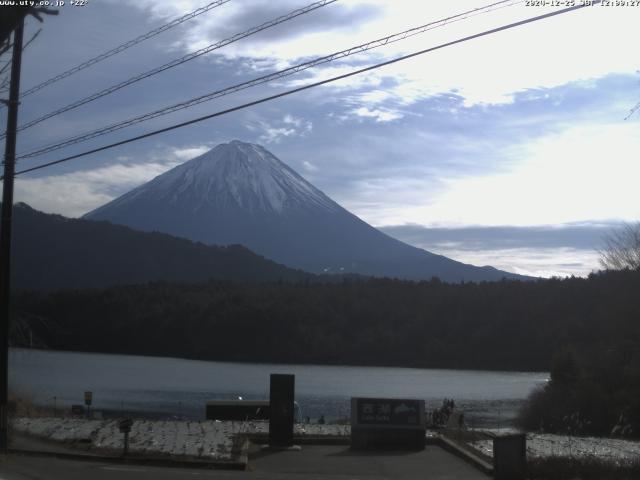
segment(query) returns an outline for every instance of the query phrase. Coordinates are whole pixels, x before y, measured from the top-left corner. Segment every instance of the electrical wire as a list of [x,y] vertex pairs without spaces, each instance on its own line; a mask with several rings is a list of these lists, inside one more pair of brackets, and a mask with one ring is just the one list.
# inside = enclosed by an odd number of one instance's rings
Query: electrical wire
[[[27,42],[23,45],[22,49],[23,53],[25,50],[38,36],[41,33],[42,29],[38,29]],[[12,60],[8,60],[0,69],[0,75],[4,74],[4,73],[12,63]],[[8,90],[8,88],[4,89],[0,88],[0,92],[5,91],[3,90]],[[0,52],[0,56],[3,53],[5,52]],[[11,46],[13,45],[12,43]]]
[[103,53],[92,58],[33,87],[22,93],[20,97],[25,97],[53,84],[78,72],[94,65],[112,56],[120,53],[140,43],[164,32],[213,9],[223,5],[232,0],[217,0],[208,4],[169,22]]
[[[35,171],[116,147],[180,128],[267,102],[313,88],[357,75],[441,49],[513,28],[584,8],[589,5],[582,4],[547,13],[464,37],[432,47],[347,73],[316,82],[263,98],[177,124],[83,152],[16,172],[15,176]],[[594,0],[591,5],[598,5],[602,0]]]
[[624,119],[625,120],[629,120],[636,112],[640,110],[640,103],[638,103],[633,107],[631,108],[628,114]]
[[[17,132],[31,127],[53,117],[74,109],[103,97],[145,79],[187,62],[208,53],[272,27],[335,2],[339,0],[320,0],[304,7],[293,11],[245,31],[191,53],[148,71],[135,76],[68,105],[51,112],[18,127]],[[4,138],[4,133],[0,138]]]
[[24,159],[42,155],[68,146],[77,144],[127,127],[181,110],[249,88],[283,78],[320,65],[400,41],[411,37],[448,24],[467,19],[473,16],[487,13],[523,2],[523,0],[503,0],[498,2],[474,9],[423,25],[416,27],[318,58],[238,84],[219,90],[176,104],[119,122],[54,143],[20,155],[16,159]]

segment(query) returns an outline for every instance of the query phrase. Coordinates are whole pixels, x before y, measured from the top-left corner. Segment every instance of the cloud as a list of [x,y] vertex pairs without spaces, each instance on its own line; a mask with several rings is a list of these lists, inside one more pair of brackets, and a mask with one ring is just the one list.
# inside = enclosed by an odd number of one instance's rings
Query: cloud
[[462,262],[480,266],[485,265],[490,265],[496,268],[519,274],[545,278],[573,276],[586,276],[590,273],[599,269],[598,252],[580,249],[562,248],[526,248],[478,251],[461,250],[442,248],[434,250],[434,252]]
[[[597,78],[612,72],[634,72],[638,67],[633,50],[635,19],[621,8],[593,8],[453,47],[342,81],[322,89],[326,98],[350,94],[361,95],[361,103],[350,105],[351,111],[363,107],[371,111],[397,110],[398,106],[414,105],[426,98],[453,92],[461,97],[463,106],[513,102],[515,93],[535,88],[563,85],[572,80]],[[436,2],[359,0],[336,2],[297,19],[236,43],[157,77],[159,82],[171,77],[175,78],[175,88],[156,89],[172,98],[182,92],[195,90],[204,94],[205,85],[227,86],[256,75],[253,70],[270,70],[342,49],[481,5],[480,1]],[[103,68],[93,77],[69,84],[76,93],[94,94],[96,84],[103,86],[122,80],[122,72],[138,73],[203,46],[306,4],[299,1],[244,0],[240,2],[230,2],[109,60],[118,68]],[[280,85],[296,85],[433,45],[493,26],[547,11],[521,7],[512,7],[443,27],[419,36],[294,77]],[[119,2],[111,1],[94,9],[100,16],[108,14],[109,24],[117,25],[117,38],[133,38],[140,33],[140,24],[149,29],[203,5],[198,0],[163,2],[141,0],[130,3],[127,15]],[[87,42],[70,41],[58,30],[59,41],[80,46],[87,59],[104,48],[104,31],[99,30],[101,18],[84,15],[81,28],[96,31],[86,35]],[[145,111],[170,102],[166,98],[160,103],[149,88],[130,102],[111,101],[110,107],[126,109],[132,105]],[[566,52],[556,47],[569,39],[588,38],[592,31],[602,31],[604,40],[572,52],[571,61],[566,61]],[[112,121],[110,108],[101,110],[99,115],[83,115],[76,128]],[[37,135],[52,142],[61,128],[71,131],[74,125],[48,123]],[[40,62],[25,62],[50,64],[43,45]],[[77,9],[65,9],[61,18],[76,14]],[[39,70],[27,77],[40,79],[44,75]],[[177,46],[181,52],[166,53]],[[122,115],[113,115],[113,122],[121,119]],[[25,105],[27,112],[36,106]]]
[[524,248],[568,248],[580,250],[596,250],[603,245],[603,238],[613,230],[621,226],[621,222],[609,221],[610,222],[530,226],[521,227],[509,226],[500,226],[486,227],[472,226],[455,228],[431,227],[416,225],[405,225],[381,227],[382,231],[394,237],[423,248],[428,249],[440,246],[447,248],[455,248],[462,251],[487,250],[498,250]]
[[350,111],[355,115],[361,117],[370,118],[374,118],[378,122],[388,122],[396,120],[403,118],[404,115],[398,111],[395,111],[387,109],[375,109],[371,110],[366,107],[361,107]]
[[[272,59],[271,65],[278,64],[282,66],[288,63],[291,59],[304,57],[322,51],[322,42],[327,43],[334,34],[342,38],[349,29],[353,32],[358,30],[357,26],[381,14],[382,10],[375,2],[347,1],[328,5],[292,19],[283,24],[264,30],[252,36],[227,46],[218,53],[233,60],[238,58],[256,60]],[[276,2],[268,0],[244,0],[240,2],[230,2],[190,21],[178,44],[183,51],[191,51],[199,49],[271,21],[313,3],[293,0],[280,0]],[[180,2],[157,2],[150,0],[131,1],[131,5],[150,13],[160,21],[167,21],[202,6],[201,2],[194,0],[184,0]]]
[[197,157],[205,153],[211,149],[215,145],[204,145],[200,146],[181,148],[177,148],[173,150],[173,155],[179,160],[186,161]]
[[[612,73],[632,73],[638,68],[632,49],[636,19],[621,9],[592,8],[579,11],[442,49],[323,87],[336,90],[359,89],[368,83],[374,91],[380,91],[374,86],[387,82],[392,83],[383,99],[393,98],[408,105],[427,97],[444,93],[456,93],[462,97],[467,107],[479,104],[503,104],[513,102],[515,93],[534,88],[553,88],[572,81],[596,79]],[[441,44],[508,23],[550,11],[550,9],[532,9],[519,6],[451,25],[342,61],[339,67],[329,66],[308,72],[303,80],[297,79],[289,82],[293,86],[322,79],[350,70],[346,65],[371,64]],[[428,21],[438,19],[438,12],[444,16],[479,4],[472,2],[461,2],[445,11],[425,2],[424,11],[403,7],[403,2],[395,2],[384,10],[384,25],[374,19],[359,27],[370,34],[366,41]],[[580,49],[567,61],[565,53],[559,47],[568,37],[573,39],[590,38],[592,32],[606,30],[606,40],[588,49]],[[344,39],[336,51],[357,43],[352,39]]]
[[279,144],[284,138],[291,137],[304,137],[312,131],[313,127],[313,122],[297,117],[290,114],[286,114],[280,119],[268,122],[257,115],[253,115],[254,121],[246,124],[246,128],[255,133],[259,133],[258,142],[269,144]]
[[601,124],[573,127],[523,145],[521,149],[522,160],[501,172],[467,178],[445,180],[446,191],[429,206],[416,208],[410,216],[423,218],[416,223],[446,222],[450,224],[527,225],[613,219],[632,220],[640,217],[640,208],[637,202],[637,180],[640,176],[640,165],[637,160],[640,153],[640,139],[637,134],[637,124]]
[[78,217],[112,200],[118,196],[148,181],[183,162],[179,159],[188,150],[200,151],[195,149],[177,149],[172,152],[168,152],[164,160],[157,159],[143,163],[115,163],[110,165],[89,170],[83,170],[67,173],[34,178],[24,177],[17,177],[15,187],[15,196],[16,202],[24,202],[37,209],[49,213],[57,213],[70,217]]
[[[409,223],[429,225],[526,225],[608,218],[638,219],[633,181],[638,172],[635,160],[640,153],[636,118],[622,126],[621,120],[640,97],[635,71],[638,67],[634,36],[639,9],[594,7],[442,50],[240,112],[126,146],[126,157],[115,162],[127,166],[183,161],[220,142],[253,134],[251,141],[262,142],[342,204],[374,225]],[[28,151],[37,142],[48,142],[255,77],[255,70],[272,69],[338,50],[483,4],[479,0],[448,2],[342,0],[320,10],[172,70],[108,98],[56,118],[20,137],[20,147]],[[25,58],[26,78],[48,78],[53,72],[78,62],[48,47],[52,44],[76,44],[84,59],[105,50],[105,25],[110,25],[112,46],[202,5],[200,1],[161,2],[142,0],[123,10],[121,2],[109,0],[78,17],[77,9],[65,9],[51,22]],[[69,79],[69,91],[81,96],[170,60],[194,49],[198,41],[211,42],[308,3],[297,0],[277,2],[245,0],[229,3]],[[164,117],[131,129],[137,134],[251,100],[282,89],[351,70],[547,10],[515,7],[454,24],[275,83]],[[42,177],[18,180],[30,186],[29,195],[48,211],[81,213],[132,188],[134,182],[108,182],[81,176],[87,171],[47,176],[58,188],[49,188]],[[58,106],[64,99],[45,90],[35,101],[24,102],[20,117],[28,120]],[[108,153],[44,171],[48,173],[114,161]],[[149,156],[159,142],[166,142],[168,153],[162,158]],[[70,191],[78,191],[78,198],[59,199]],[[576,45],[569,57],[563,45]],[[114,141],[130,136],[124,130]],[[600,41],[593,41],[593,32],[599,32]],[[98,139],[86,148],[103,145]],[[589,38],[588,48],[578,47]]]
[[295,134],[296,130],[292,128],[286,128],[282,127],[278,128],[272,127],[265,123],[263,126],[264,133],[259,137],[259,141],[266,143],[278,143],[284,138]]
[[563,276],[585,276],[599,268],[599,256],[598,249],[603,247],[603,237],[621,225],[616,222],[517,227],[508,226],[488,227],[432,228],[416,225],[388,226],[379,229],[393,237],[420,248],[464,262],[480,266],[491,265],[497,268],[516,273],[540,277]]
[[310,162],[305,160],[305,161],[302,162],[303,167],[309,172],[314,172],[318,171],[318,167],[314,165]]

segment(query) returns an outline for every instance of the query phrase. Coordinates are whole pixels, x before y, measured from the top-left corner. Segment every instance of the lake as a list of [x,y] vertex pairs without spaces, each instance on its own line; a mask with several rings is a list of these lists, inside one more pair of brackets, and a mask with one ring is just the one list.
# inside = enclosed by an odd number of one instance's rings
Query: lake
[[235,398],[260,399],[269,398],[269,373],[290,373],[296,376],[295,393],[304,415],[316,420],[321,414],[330,420],[349,417],[350,396],[416,398],[425,400],[428,408],[440,406],[444,398],[453,398],[458,408],[463,408],[469,426],[490,427],[509,426],[517,410],[531,391],[548,380],[548,372],[507,372],[381,367],[288,365],[198,361],[172,358],[18,349],[10,349],[10,391],[29,398],[36,404],[68,409],[71,404],[83,404],[83,391],[93,391],[93,409],[180,418],[203,419],[206,400]]

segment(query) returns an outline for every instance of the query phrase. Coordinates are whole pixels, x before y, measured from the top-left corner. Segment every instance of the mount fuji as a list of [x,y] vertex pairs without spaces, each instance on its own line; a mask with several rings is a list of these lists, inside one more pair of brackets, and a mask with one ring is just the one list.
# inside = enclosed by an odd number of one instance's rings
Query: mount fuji
[[461,263],[406,244],[379,231],[344,209],[261,146],[235,140],[218,146],[208,152],[176,167],[84,216],[91,220],[103,220],[145,231],[159,231],[205,243],[218,245],[241,244],[273,261],[314,273],[354,273],[416,280],[437,277],[445,281],[477,281],[507,278],[526,278],[487,266],[479,267]]

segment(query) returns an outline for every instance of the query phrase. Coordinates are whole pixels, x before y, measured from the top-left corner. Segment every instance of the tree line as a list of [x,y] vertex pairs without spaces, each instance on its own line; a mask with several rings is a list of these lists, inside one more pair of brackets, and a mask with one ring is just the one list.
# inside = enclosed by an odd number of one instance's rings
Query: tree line
[[588,278],[551,279],[534,282],[513,281],[449,284],[438,281],[412,282],[387,279],[344,279],[339,283],[292,283],[247,284],[219,282],[192,284],[154,283],[98,289],[15,293],[14,314],[17,325],[29,324],[39,344],[57,349],[187,357],[211,360],[377,365],[518,370],[549,370],[554,353],[570,344],[602,349],[638,338],[640,307],[635,297],[640,289],[640,274],[636,270],[593,274]]
[[423,282],[353,278],[331,283],[314,282],[251,284],[214,281],[196,284],[154,283],[106,288],[49,292],[24,291],[15,293],[13,305],[14,345],[81,351],[168,356],[225,361],[363,365],[535,371],[551,371],[551,383],[533,394],[519,421],[528,429],[574,433],[639,435],[640,429],[640,303],[636,298],[640,288],[640,269],[593,273],[587,278],[550,279],[533,282],[508,281],[477,283],[448,284],[435,279]]

